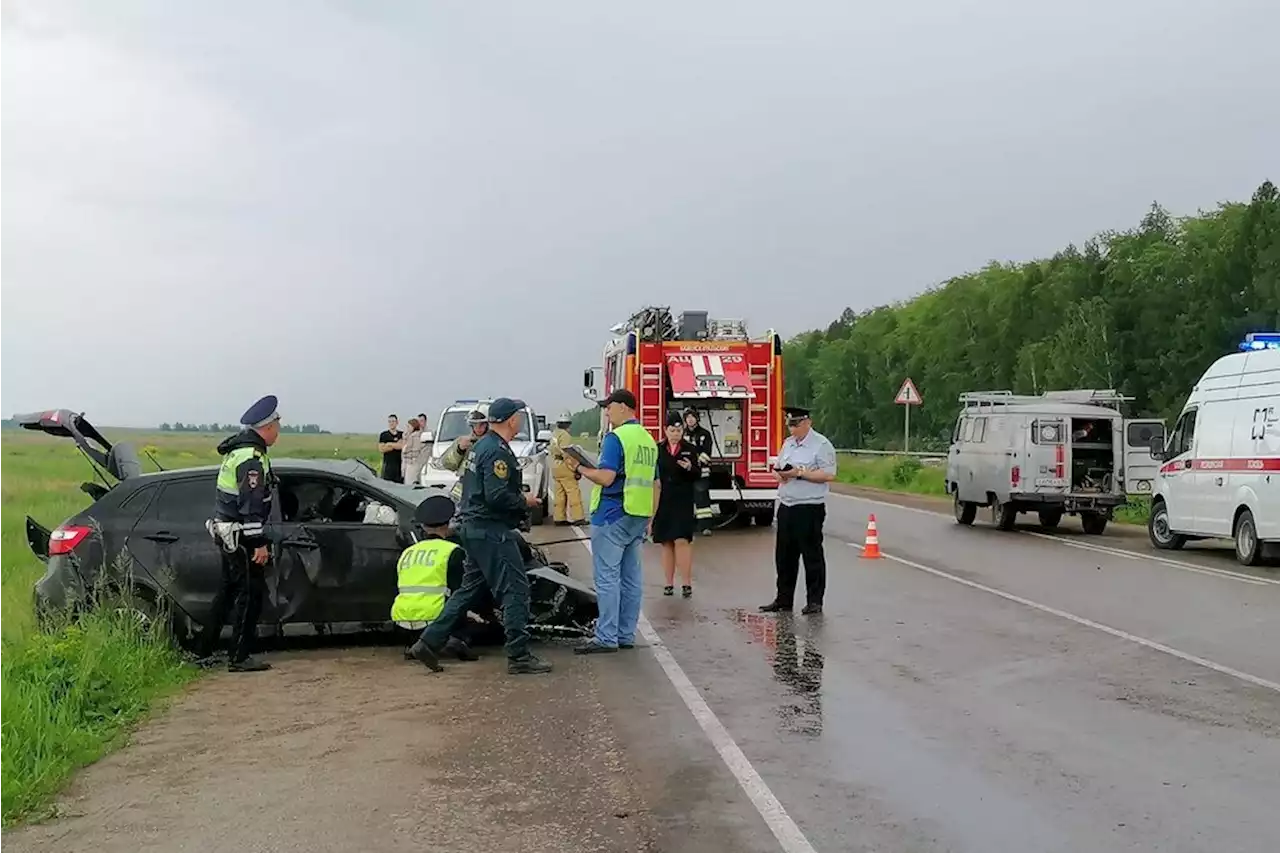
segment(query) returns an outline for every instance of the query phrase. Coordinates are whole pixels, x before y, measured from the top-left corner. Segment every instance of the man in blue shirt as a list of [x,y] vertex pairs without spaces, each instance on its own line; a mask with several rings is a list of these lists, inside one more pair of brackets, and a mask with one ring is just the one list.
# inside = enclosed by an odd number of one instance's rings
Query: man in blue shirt
[[579,654],[591,654],[633,648],[640,610],[642,579],[641,549],[659,499],[656,441],[639,423],[636,417],[636,399],[630,391],[618,389],[601,402],[612,428],[602,439],[599,462],[596,468],[579,468],[575,459],[565,457],[571,467],[595,485],[590,513],[593,577],[599,609],[595,637],[574,650]]

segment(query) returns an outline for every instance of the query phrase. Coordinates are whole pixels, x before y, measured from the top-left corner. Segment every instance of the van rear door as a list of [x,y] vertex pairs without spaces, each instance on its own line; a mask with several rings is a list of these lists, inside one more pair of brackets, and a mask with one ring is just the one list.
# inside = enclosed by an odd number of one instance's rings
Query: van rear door
[[1124,421],[1122,457],[1123,461],[1122,473],[1125,490],[1128,495],[1151,495],[1162,463],[1151,455],[1151,449],[1154,441],[1162,448],[1165,440],[1165,423],[1159,419],[1133,419]]
[[1066,494],[1070,489],[1070,470],[1069,445],[1067,441],[1068,423],[1064,417],[1038,416],[1030,422],[1031,440],[1028,450],[1028,471],[1023,475],[1032,481],[1035,489],[1025,489],[1040,494]]

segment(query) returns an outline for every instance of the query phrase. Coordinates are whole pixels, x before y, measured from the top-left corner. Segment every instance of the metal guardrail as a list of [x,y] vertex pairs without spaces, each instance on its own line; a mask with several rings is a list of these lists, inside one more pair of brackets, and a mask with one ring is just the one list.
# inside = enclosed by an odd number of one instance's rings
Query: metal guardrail
[[935,452],[878,450],[855,448],[837,448],[836,453],[841,454],[877,456],[908,456],[923,459],[945,459],[949,456],[947,451]]

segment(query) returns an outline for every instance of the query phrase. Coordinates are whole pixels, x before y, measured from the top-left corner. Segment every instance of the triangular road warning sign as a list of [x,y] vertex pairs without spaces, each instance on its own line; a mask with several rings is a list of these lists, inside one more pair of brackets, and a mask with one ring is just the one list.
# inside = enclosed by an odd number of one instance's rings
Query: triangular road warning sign
[[911,379],[907,378],[904,382],[895,398],[895,403],[909,405],[921,405],[923,401],[921,395]]

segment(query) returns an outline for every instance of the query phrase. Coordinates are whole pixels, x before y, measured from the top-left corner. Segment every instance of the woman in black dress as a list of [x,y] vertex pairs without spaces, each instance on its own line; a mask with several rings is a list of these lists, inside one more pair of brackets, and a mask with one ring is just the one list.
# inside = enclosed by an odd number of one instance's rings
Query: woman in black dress
[[673,594],[675,573],[678,568],[683,582],[682,591],[683,597],[688,598],[692,595],[692,542],[696,527],[694,487],[700,477],[700,467],[697,458],[697,449],[683,438],[683,423],[679,412],[671,412],[668,417],[664,441],[659,444],[658,469],[660,484],[659,502],[652,524],[652,539],[663,546],[662,561],[666,584],[662,593],[669,596]]

